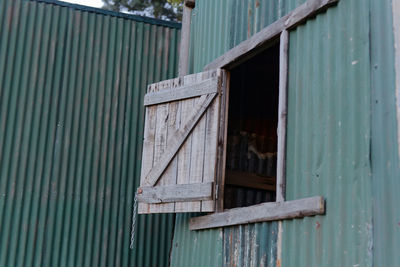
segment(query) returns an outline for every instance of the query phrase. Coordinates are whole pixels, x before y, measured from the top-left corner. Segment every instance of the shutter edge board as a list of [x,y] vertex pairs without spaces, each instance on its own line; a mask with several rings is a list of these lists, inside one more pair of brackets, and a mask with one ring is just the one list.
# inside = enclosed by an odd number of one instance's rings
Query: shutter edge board
[[213,78],[205,80],[194,85],[192,84],[186,85],[168,90],[164,90],[155,92],[150,92],[145,95],[144,100],[144,106],[148,106],[186,99],[200,96],[208,94],[217,93],[218,91],[218,77],[213,77]]
[[211,182],[210,183],[206,183],[184,184],[163,186],[151,187],[140,187],[138,190],[138,195],[137,197],[139,202],[147,203],[152,204],[165,203],[176,202],[191,201],[208,200],[212,199],[213,193],[213,183]]

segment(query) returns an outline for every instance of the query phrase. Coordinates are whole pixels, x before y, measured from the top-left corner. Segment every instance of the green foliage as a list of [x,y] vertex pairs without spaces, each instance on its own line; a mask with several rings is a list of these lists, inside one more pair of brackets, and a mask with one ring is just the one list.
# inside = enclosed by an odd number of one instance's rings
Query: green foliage
[[178,6],[182,5],[184,1],[182,0],[168,0],[168,4],[169,3],[174,6]]
[[104,8],[110,10],[120,12],[127,11],[135,14],[155,17],[156,18],[170,20],[181,21],[182,15],[183,0],[103,0],[104,4]]

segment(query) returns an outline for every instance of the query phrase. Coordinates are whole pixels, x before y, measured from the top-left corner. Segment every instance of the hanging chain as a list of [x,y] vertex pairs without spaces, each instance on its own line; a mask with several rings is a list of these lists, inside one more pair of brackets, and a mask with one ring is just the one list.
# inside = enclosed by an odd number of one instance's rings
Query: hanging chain
[[137,207],[137,193],[136,191],[134,198],[133,210],[132,219],[131,234],[130,245],[130,249],[132,249],[134,248],[135,236],[136,221]]

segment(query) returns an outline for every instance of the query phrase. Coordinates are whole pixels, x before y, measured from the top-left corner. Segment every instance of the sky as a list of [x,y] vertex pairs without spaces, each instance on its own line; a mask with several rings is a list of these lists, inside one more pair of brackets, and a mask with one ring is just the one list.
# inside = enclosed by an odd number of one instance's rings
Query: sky
[[103,3],[102,0],[60,0],[62,1],[77,4],[88,6],[100,8],[98,7],[102,7]]

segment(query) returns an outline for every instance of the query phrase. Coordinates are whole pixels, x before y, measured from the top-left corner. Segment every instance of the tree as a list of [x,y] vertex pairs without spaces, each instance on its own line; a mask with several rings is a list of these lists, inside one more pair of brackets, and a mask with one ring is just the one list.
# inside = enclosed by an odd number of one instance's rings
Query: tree
[[160,19],[170,20],[181,21],[182,15],[183,0],[103,0],[104,4],[103,8],[114,11],[121,12],[127,12],[138,15],[143,15],[153,17]]

